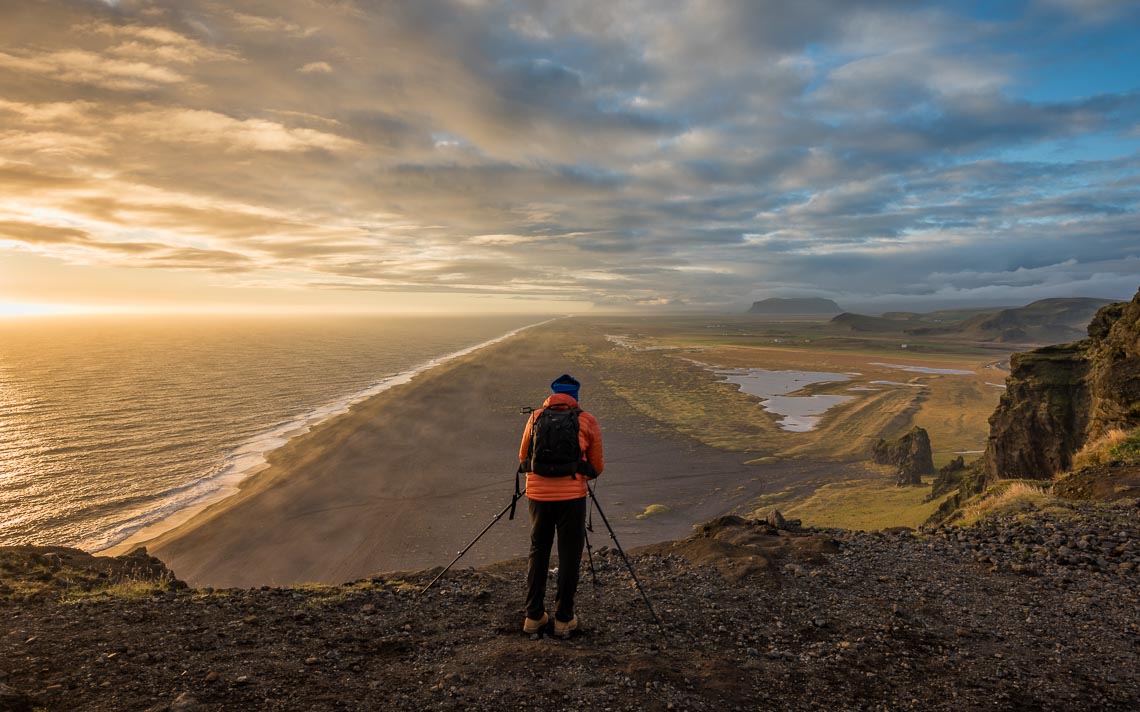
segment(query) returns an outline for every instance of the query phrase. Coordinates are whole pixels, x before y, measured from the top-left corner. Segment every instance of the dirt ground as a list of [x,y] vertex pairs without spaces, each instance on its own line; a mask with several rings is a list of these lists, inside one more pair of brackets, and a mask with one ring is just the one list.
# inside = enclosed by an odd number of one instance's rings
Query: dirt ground
[[522,561],[452,572],[425,594],[419,591],[436,571],[372,576],[347,586],[184,590],[161,579],[111,594],[70,582],[75,572],[39,561],[21,570],[18,558],[5,561],[5,577],[36,582],[41,594],[14,587],[0,597],[0,701],[1,709],[88,710],[505,710],[737,710],[762,708],[808,710],[1136,710],[1140,704],[1140,630],[1137,567],[1140,551],[1137,501],[1105,506],[1075,505],[1062,516],[1021,519],[965,529],[880,533],[788,531],[738,519],[713,522],[686,541],[656,545],[632,554],[632,564],[663,626],[658,629],[619,555],[595,551],[596,585],[585,564],[577,610],[581,625],[568,640],[522,634]]

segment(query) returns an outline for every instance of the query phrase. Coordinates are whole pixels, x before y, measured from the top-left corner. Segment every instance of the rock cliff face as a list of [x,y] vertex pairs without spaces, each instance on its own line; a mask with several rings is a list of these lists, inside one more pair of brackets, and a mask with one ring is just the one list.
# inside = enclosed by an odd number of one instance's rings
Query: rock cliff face
[[928,433],[922,428],[917,426],[898,440],[890,441],[879,439],[873,446],[873,458],[876,463],[898,466],[896,486],[921,485],[921,476],[934,473],[931,448]]
[[1007,389],[990,420],[990,436],[981,464],[986,482],[1004,478],[1048,479],[1070,467],[1074,454],[1087,442],[1114,428],[1130,430],[1140,426],[1140,292],[1129,302],[1110,305],[1100,310],[1088,327],[1089,339],[1012,355]]

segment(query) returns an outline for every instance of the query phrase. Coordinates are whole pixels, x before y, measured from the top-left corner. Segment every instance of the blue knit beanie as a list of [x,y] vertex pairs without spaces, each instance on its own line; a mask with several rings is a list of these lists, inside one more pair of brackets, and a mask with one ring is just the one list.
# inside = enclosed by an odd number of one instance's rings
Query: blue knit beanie
[[555,394],[563,393],[571,396],[578,401],[580,382],[568,374],[563,374],[554,380],[551,384],[551,391]]

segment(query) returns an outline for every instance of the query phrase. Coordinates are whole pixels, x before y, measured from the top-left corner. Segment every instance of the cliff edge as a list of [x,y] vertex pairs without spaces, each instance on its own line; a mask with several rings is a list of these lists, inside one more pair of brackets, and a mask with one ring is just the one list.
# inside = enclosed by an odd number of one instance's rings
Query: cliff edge
[[983,483],[1010,478],[1048,480],[1071,467],[1074,455],[1086,444],[1115,429],[1128,431],[1140,427],[1140,290],[1130,302],[1108,305],[1098,312],[1088,327],[1088,339],[1012,355],[1007,388],[990,420],[990,434],[982,462]]
[[[140,551],[132,561],[57,560],[44,550],[0,551],[11,590],[0,596],[0,710],[132,710],[194,712],[237,710],[466,710],[497,712],[504,709],[721,710],[754,709],[903,710],[1062,709],[1135,710],[1140,703],[1139,530],[1136,503],[1071,502],[1058,511],[973,527],[867,533],[778,527],[726,516],[703,525],[690,537],[629,552],[634,567],[664,626],[657,629],[618,552],[602,548],[584,565],[576,610],[582,624],[569,640],[521,634],[526,562],[517,560],[475,570],[452,570],[425,594],[420,592],[437,571],[386,573],[336,586],[187,589]],[[104,566],[136,570],[136,576],[105,586],[74,585],[76,577],[96,580]]]

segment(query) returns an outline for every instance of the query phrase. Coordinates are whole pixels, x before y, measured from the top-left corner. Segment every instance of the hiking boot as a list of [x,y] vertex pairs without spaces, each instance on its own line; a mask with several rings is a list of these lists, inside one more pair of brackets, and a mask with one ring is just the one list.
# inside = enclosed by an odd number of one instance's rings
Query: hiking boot
[[577,629],[578,625],[578,621],[575,615],[570,621],[564,622],[555,619],[554,624],[554,635],[565,639],[570,637],[572,631]]
[[545,626],[546,626],[549,620],[549,616],[545,611],[539,619],[525,618],[523,630],[525,634],[536,634]]

